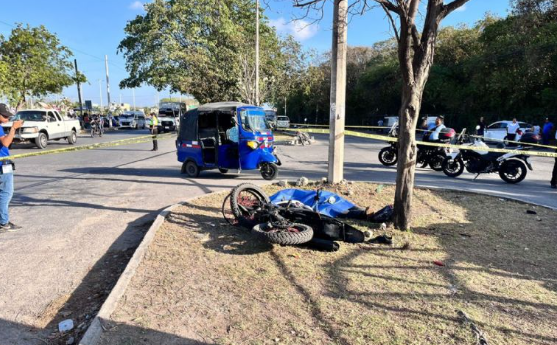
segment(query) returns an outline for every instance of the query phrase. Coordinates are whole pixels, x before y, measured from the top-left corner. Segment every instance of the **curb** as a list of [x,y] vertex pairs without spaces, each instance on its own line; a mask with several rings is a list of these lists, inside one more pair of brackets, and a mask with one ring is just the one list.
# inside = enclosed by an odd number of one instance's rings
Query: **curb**
[[166,218],[174,209],[187,203],[197,198],[203,197],[225,191],[224,189],[213,192],[188,198],[180,203],[174,204],[166,208],[158,214],[153,223],[143,238],[114,287],[102,305],[99,311],[93,320],[78,345],[97,345],[104,330],[107,330],[102,323],[109,320],[117,305],[120,299],[124,294],[130,282],[143,259],[158,230],[164,222]]

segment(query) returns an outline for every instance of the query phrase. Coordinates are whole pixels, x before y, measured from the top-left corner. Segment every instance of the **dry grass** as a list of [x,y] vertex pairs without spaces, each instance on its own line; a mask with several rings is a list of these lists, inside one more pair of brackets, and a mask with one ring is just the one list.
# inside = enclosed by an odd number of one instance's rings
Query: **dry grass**
[[[102,344],[164,343],[172,344],[476,344],[474,333],[459,317],[458,311],[464,311],[484,333],[491,344],[548,344],[557,342],[557,236],[555,232],[557,212],[520,203],[464,193],[416,190],[412,232],[389,231],[395,238],[393,246],[342,243],[339,252],[327,253],[296,247],[274,246],[253,240],[249,232],[225,225],[220,215],[220,206],[224,195],[199,199],[195,203],[176,210],[161,229],[113,318],[116,327],[103,335]],[[356,184],[341,187],[340,194],[350,188],[355,193],[350,198],[357,204],[378,209],[393,200],[393,188],[387,186],[379,191],[376,185]],[[447,265],[443,267],[432,264],[436,259]],[[526,214],[526,209],[535,209],[537,215]],[[267,187],[270,194],[278,187]],[[409,248],[401,249],[408,242]]]

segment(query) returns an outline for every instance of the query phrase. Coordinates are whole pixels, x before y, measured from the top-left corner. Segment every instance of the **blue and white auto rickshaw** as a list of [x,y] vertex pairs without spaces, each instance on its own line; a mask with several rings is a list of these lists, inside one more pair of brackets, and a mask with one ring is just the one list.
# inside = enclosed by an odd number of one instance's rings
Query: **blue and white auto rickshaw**
[[176,143],[178,161],[182,162],[182,172],[191,177],[197,177],[201,170],[217,169],[223,174],[233,169],[240,171],[259,169],[263,178],[270,181],[278,176],[278,167],[282,164],[274,152],[273,139],[273,134],[266,124],[265,115],[263,108],[236,102],[221,102],[206,104],[186,112],[180,120],[179,134]]

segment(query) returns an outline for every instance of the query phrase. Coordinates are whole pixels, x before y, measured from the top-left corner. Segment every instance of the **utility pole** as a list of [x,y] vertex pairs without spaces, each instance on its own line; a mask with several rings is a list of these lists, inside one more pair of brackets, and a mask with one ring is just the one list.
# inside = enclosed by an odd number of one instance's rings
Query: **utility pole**
[[99,81],[99,87],[100,103],[100,112],[102,116],[103,101],[102,96],[102,81],[101,79],[97,80]]
[[78,77],[79,76],[77,64],[77,60],[75,59],[74,58],[74,63],[75,69],[77,86],[79,102],[80,106],[80,115],[83,116],[83,107],[81,94],[81,90],[80,83]]
[[[109,76],[108,61],[108,57],[109,56],[105,55],[105,67],[106,73],[107,93],[107,99],[108,109],[107,113],[110,112],[111,101],[110,94]],[[109,128],[113,127],[112,126],[112,120],[110,119],[108,119],[109,124]]]
[[132,91],[133,101],[133,108],[134,112],[136,110],[135,107],[135,90],[133,87]]
[[259,0],[256,0],[256,40],[255,45],[256,43],[255,52],[255,106],[259,106],[259,71],[259,9],[260,11],[259,4]]
[[333,30],[332,45],[331,76],[330,111],[330,131],[328,163],[328,183],[339,183],[343,178],[344,154],[344,137],[345,115],[346,81],[347,28],[347,16],[348,0],[334,0]]

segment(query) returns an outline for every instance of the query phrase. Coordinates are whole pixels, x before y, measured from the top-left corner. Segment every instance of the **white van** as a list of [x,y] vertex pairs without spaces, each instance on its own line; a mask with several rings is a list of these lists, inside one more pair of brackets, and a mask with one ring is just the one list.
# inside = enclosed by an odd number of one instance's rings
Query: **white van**
[[127,111],[119,116],[119,124],[120,128],[124,128],[139,129],[146,129],[146,119],[145,115],[143,111]]

